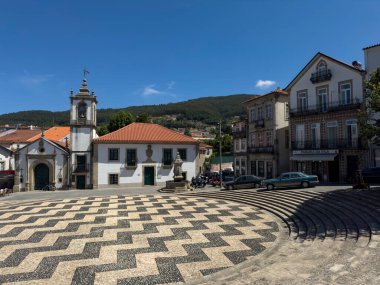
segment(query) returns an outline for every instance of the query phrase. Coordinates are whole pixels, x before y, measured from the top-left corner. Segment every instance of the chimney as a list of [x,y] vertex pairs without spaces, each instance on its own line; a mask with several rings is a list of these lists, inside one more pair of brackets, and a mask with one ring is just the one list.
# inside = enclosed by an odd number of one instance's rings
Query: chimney
[[359,70],[362,70],[362,65],[358,60],[357,62],[356,60],[352,62],[352,66]]

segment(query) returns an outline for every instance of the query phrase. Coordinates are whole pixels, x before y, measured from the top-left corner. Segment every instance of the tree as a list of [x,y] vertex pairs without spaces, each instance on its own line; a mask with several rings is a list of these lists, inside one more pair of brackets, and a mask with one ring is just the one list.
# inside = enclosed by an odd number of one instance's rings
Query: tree
[[366,138],[371,140],[374,144],[380,144],[380,66],[375,72],[371,73],[369,81],[366,82],[366,89],[367,91],[365,95],[366,105],[364,109],[360,111],[359,120],[359,125],[362,136]]
[[191,133],[189,129],[187,127],[184,132],[184,135],[191,137]]
[[143,112],[139,114],[136,119],[136,122],[147,123],[151,122],[150,121],[149,115]]
[[125,111],[121,111],[112,116],[108,125],[108,131],[111,132],[115,131],[121,128],[134,122],[135,120],[134,115],[129,112]]
[[108,133],[109,133],[108,128],[108,126],[103,124],[104,125],[102,125],[97,128],[97,132],[99,136],[102,136]]

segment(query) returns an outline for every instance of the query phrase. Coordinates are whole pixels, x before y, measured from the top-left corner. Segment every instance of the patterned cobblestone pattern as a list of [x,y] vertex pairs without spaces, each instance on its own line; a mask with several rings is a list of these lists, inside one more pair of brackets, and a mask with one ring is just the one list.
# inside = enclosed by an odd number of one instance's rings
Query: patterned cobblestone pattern
[[251,206],[234,202],[197,197],[140,195],[142,196],[119,196],[97,197],[51,201],[25,202],[21,204],[0,204],[0,284],[165,284],[192,280],[225,269],[252,258],[273,245],[278,233],[278,227],[272,215]]

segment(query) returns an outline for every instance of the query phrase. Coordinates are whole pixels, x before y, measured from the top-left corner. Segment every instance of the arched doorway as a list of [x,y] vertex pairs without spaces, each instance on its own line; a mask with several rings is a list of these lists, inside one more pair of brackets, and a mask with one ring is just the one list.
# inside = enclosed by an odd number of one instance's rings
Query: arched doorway
[[42,190],[43,187],[50,184],[49,181],[49,167],[45,164],[43,163],[39,163],[34,169],[34,177],[35,185],[34,189],[37,190]]

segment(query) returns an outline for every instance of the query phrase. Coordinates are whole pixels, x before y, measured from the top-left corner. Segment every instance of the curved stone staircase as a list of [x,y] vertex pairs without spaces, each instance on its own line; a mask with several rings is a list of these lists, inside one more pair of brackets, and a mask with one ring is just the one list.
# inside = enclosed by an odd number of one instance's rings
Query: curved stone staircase
[[378,274],[380,267],[380,189],[358,190],[349,189],[329,191],[321,191],[312,188],[310,189],[276,190],[272,191],[244,190],[201,192],[189,194],[208,198],[229,200],[254,206],[265,210],[278,217],[282,222],[284,231],[287,238],[268,256],[247,262],[243,267],[213,276],[201,283],[208,284],[380,284],[380,278]]

